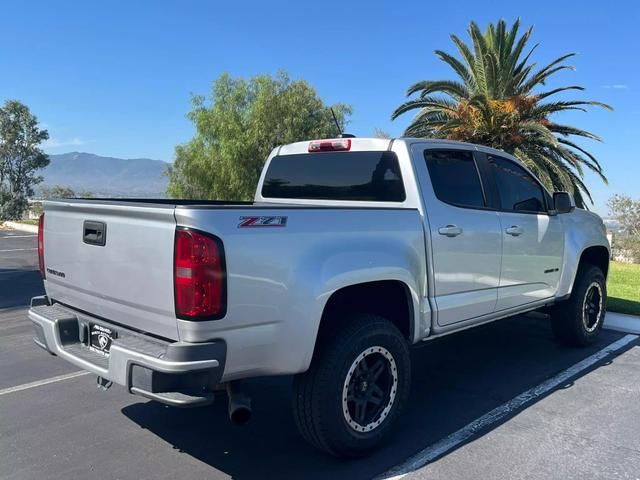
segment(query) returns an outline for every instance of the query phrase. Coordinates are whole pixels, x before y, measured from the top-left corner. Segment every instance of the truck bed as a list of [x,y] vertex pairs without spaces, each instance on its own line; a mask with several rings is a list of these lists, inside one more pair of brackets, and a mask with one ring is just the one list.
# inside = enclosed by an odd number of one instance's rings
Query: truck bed
[[[271,323],[283,322],[291,315],[290,308],[299,308],[294,297],[300,284],[296,279],[304,268],[327,269],[312,273],[314,288],[318,288],[320,278],[358,258],[367,264],[367,247],[362,240],[370,241],[375,250],[388,249],[394,255],[424,258],[424,238],[417,210],[381,207],[338,207],[240,202],[155,199],[62,199],[45,202],[44,243],[46,273],[45,286],[50,299],[93,316],[168,340],[205,341],[220,335],[219,330],[247,327],[259,317]],[[228,289],[228,312],[225,318],[212,322],[190,322],[178,320],[175,315],[173,270],[175,231],[178,226],[191,228],[215,235],[222,240],[226,256]],[[105,245],[88,244],[85,238],[87,225],[104,224]],[[282,225],[248,225],[244,229],[241,222],[257,218],[278,218]],[[410,265],[418,279],[427,262],[423,260]],[[313,265],[319,260],[325,265]],[[305,295],[320,293],[309,291]]]

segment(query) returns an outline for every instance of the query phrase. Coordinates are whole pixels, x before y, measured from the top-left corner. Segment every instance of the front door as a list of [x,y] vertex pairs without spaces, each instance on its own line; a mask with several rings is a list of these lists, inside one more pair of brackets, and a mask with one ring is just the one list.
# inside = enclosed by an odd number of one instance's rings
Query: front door
[[423,158],[427,168],[421,185],[431,242],[430,255],[434,269],[432,290],[437,310],[437,324],[444,326],[492,313],[495,309],[500,271],[502,235],[497,212],[489,209],[475,157],[475,149],[431,149],[416,145],[413,152],[416,163]]
[[499,216],[502,234],[503,255],[496,311],[524,305],[554,296],[558,286],[564,250],[564,232],[560,217],[548,214],[548,197],[536,179],[523,168],[511,160],[487,154],[487,159],[494,179],[500,203],[500,212]]

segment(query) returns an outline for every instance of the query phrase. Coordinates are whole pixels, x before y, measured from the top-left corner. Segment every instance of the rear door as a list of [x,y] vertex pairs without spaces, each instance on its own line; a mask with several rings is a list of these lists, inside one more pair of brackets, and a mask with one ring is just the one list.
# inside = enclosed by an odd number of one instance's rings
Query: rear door
[[[498,213],[489,208],[473,148],[429,148],[419,144],[413,146],[414,163],[419,174],[428,227],[430,231],[434,285],[432,289],[437,309],[437,324],[443,326],[493,313],[495,308],[499,282],[502,238]],[[422,166],[426,167],[421,176]]]
[[139,330],[172,339],[178,338],[174,304],[173,277],[173,266],[175,223],[173,205],[160,205],[76,200],[51,202],[45,205],[44,235],[45,284],[48,296],[54,300],[96,316]]
[[487,159],[491,175],[495,181],[500,210],[499,216],[502,233],[503,255],[496,311],[524,305],[553,296],[557,290],[564,251],[564,232],[560,218],[556,215],[549,215],[548,210],[549,197],[536,179],[526,170],[510,159],[488,154]]

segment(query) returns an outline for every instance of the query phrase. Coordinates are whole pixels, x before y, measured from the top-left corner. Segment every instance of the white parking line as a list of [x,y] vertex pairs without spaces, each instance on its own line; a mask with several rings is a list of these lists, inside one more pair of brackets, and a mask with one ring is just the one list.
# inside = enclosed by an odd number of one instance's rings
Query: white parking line
[[390,469],[378,478],[389,480],[398,480],[421,468],[442,455],[462,444],[486,428],[512,414],[524,405],[533,401],[566,382],[568,380],[613,353],[623,348],[640,337],[630,334],[614,342],[555,376],[536,386],[526,391],[509,401],[499,406],[443,439],[417,453],[399,465]]
[[70,379],[86,375],[92,373],[87,371],[79,371],[75,372],[45,379],[7,388],[0,390],[0,396],[6,395],[8,394],[26,390],[45,385]]
[[8,234],[10,235],[7,235],[0,237],[0,239],[7,238],[31,238],[36,237],[38,236],[34,234],[26,235],[14,235]]
[[37,250],[37,247],[33,248],[29,248],[13,249],[8,249],[0,250],[0,253],[5,252],[25,251],[27,251]]

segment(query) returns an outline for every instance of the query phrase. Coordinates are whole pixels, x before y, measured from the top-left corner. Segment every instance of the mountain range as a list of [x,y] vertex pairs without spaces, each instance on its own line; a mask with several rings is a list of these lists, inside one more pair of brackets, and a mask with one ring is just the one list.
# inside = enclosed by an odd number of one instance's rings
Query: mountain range
[[108,196],[125,197],[165,197],[168,180],[164,173],[168,164],[163,161],[143,158],[129,159],[106,157],[84,152],[71,152],[57,155],[49,155],[50,163],[41,173],[44,180],[38,187],[67,186],[77,192],[90,192],[95,196],[104,197]]

